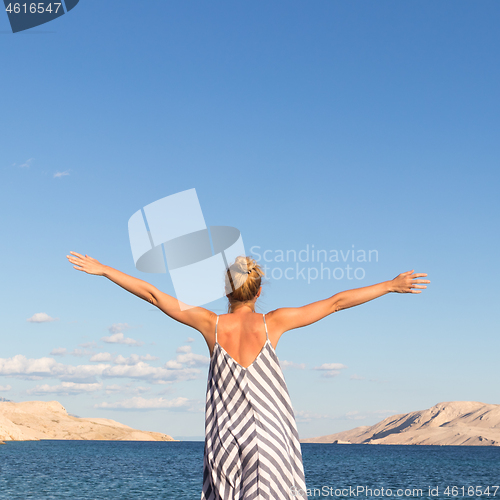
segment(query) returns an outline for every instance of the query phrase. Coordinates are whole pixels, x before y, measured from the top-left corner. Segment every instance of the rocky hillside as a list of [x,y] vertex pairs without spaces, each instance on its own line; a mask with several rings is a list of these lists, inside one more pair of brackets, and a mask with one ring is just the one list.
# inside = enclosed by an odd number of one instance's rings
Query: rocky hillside
[[439,403],[429,409],[391,416],[372,426],[364,426],[334,434],[301,440],[302,443],[326,443],[381,444],[428,445],[489,445],[500,446],[500,404],[487,404],[479,402],[456,401]]
[[80,418],[69,415],[64,407],[58,401],[45,402],[39,401],[19,402],[0,402],[0,441],[20,441],[50,439],[61,440],[109,440],[132,441],[175,441],[171,436],[161,433],[137,430],[113,420],[98,418]]

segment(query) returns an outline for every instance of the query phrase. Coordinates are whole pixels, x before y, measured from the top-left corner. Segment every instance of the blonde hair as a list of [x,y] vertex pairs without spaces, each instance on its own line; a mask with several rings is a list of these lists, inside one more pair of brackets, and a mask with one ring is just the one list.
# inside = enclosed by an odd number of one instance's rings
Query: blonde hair
[[229,301],[228,308],[228,312],[232,311],[234,305],[253,300],[259,291],[264,273],[260,265],[252,257],[239,256],[226,272],[225,281],[225,285],[226,295]]

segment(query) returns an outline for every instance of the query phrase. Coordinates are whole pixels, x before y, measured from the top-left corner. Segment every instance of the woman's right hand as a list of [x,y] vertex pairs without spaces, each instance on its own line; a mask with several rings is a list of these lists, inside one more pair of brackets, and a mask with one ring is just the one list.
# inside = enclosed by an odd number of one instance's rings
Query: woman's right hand
[[414,290],[417,289],[424,289],[428,287],[425,285],[421,285],[421,283],[430,283],[430,280],[426,280],[418,279],[417,278],[425,277],[428,275],[425,273],[414,273],[414,270],[412,270],[399,275],[390,282],[390,291],[400,293],[421,293],[421,290]]
[[84,256],[75,252],[71,251],[69,252],[74,256],[66,255],[70,263],[75,264],[73,267],[78,270],[86,272],[88,274],[102,276],[104,273],[105,266],[95,259],[87,255]]

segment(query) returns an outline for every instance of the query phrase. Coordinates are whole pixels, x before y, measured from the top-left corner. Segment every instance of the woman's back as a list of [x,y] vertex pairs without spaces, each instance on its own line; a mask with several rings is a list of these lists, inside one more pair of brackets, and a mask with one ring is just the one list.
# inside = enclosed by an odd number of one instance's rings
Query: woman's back
[[265,316],[243,308],[230,314],[217,316],[214,327],[214,339],[208,376],[205,412],[205,440],[202,500],[237,499],[288,500],[299,497],[306,498],[304,473],[299,438],[294,414],[286,384],[277,356],[269,339]]
[[[231,358],[241,366],[245,368],[251,365],[262,350],[266,342],[266,330],[263,315],[246,310],[222,315],[219,316],[217,327],[217,342]],[[214,333],[214,340],[210,353],[212,355],[215,342],[215,331]]]

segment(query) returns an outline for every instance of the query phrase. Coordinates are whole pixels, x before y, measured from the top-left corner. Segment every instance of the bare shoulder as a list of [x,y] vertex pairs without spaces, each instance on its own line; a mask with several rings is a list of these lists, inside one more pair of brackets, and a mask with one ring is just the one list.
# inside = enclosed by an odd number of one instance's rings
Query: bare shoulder
[[294,323],[294,319],[300,314],[298,310],[300,308],[286,307],[282,307],[268,312],[265,316],[267,324],[271,328],[274,333],[278,335],[278,338],[285,332],[289,330]]
[[199,324],[200,328],[198,328],[204,337],[209,336],[212,332],[214,335],[216,321],[217,319],[217,314],[207,309],[203,308],[194,308],[199,310],[193,313],[200,319]]
[[268,314],[270,322],[272,323],[273,327],[280,335],[286,331],[304,327],[316,322],[322,319],[335,311],[333,299],[327,299],[315,302],[299,307],[285,307],[276,309]]
[[217,316],[214,312],[202,307],[193,307],[182,311],[178,310],[169,314],[172,318],[199,331],[205,338],[210,337],[214,330]]

